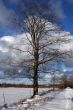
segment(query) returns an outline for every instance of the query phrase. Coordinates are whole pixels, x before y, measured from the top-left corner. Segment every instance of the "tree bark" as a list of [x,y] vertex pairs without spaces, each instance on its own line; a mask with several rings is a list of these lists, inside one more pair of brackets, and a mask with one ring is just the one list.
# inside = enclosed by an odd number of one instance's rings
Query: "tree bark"
[[33,96],[38,95],[38,72],[37,67],[34,67],[34,73],[33,86],[34,86],[33,91]]
[[38,51],[35,51],[34,54],[34,72],[33,85],[33,97],[36,95],[38,95],[38,57],[39,59],[38,55]]

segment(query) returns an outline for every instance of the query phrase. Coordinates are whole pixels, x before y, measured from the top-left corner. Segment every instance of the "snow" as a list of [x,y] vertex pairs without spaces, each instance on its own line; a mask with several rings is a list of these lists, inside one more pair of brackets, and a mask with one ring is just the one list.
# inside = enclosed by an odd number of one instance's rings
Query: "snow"
[[[35,110],[73,110],[72,107],[73,109],[73,104],[72,100],[73,96],[73,89],[69,88],[67,88],[62,91],[58,92],[54,92],[54,95],[51,91],[50,96],[49,95],[48,93],[48,97],[53,96],[51,95],[53,95],[54,99],[53,98],[50,102],[49,98],[48,100],[43,102],[44,103],[39,103],[39,105],[37,105],[33,104],[35,105],[31,107],[32,109],[33,110],[35,107]],[[29,110],[31,110],[30,108]]]
[[[40,87],[39,91],[42,92],[46,92],[46,94],[40,95],[42,96],[37,95],[32,99],[28,98],[27,100],[22,103],[19,104],[15,106],[15,105],[10,108],[8,106],[8,109],[6,109],[5,110],[26,110],[24,109],[29,110],[73,110],[73,100],[72,102],[73,96],[73,89],[72,89],[68,87],[69,88],[63,89],[65,90],[60,90],[56,89],[55,91],[49,91],[49,89],[47,87],[46,89],[44,88],[41,89]],[[4,110],[4,107],[3,109],[2,107],[2,110]],[[20,89],[19,87],[20,91],[22,88]],[[28,89],[26,90],[25,88],[26,92]],[[48,92],[45,91],[47,91],[48,89]]]
[[[4,102],[3,93],[5,97],[5,100],[8,105],[19,101],[23,99],[25,99],[29,100],[31,99],[27,99],[31,97],[33,93],[33,89],[31,88],[18,88],[11,87],[7,88],[0,88],[0,106],[4,105]],[[47,88],[43,89],[45,88],[41,88],[40,90],[39,88],[39,93],[43,92],[43,93],[49,89]]]
[[25,99],[30,97],[31,95],[32,97],[32,88],[13,88],[9,87],[11,88],[0,88],[0,105],[1,107],[4,103],[3,92],[4,94],[6,103],[9,104],[17,102],[21,100],[21,99]]

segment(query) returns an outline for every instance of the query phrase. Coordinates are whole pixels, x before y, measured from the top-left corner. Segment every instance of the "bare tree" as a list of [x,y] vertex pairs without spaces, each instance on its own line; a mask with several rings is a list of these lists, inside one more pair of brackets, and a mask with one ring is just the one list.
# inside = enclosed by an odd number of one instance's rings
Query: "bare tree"
[[[15,50],[22,52],[20,53],[24,53],[28,56],[21,60],[19,64],[19,66],[23,66],[24,68],[25,64],[27,66],[32,66],[33,68],[33,96],[38,95],[38,72],[40,67],[44,65],[48,64],[49,61],[53,61],[64,56],[65,54],[65,52],[63,51],[60,52],[60,49],[58,48],[61,43],[67,42],[69,41],[63,38],[65,37],[54,37],[54,31],[56,32],[58,31],[59,33],[61,28],[55,23],[57,19],[57,15],[56,17],[55,15],[52,9],[51,10],[51,6],[50,4],[45,2],[46,3],[40,2],[41,3],[35,2],[33,2],[30,0],[31,1],[27,0],[30,2],[26,2],[22,0],[21,0],[20,7],[21,5],[20,10],[20,16],[19,20],[18,17],[15,22],[17,25],[18,26],[22,29],[22,31],[26,33],[26,38],[28,42],[16,45],[13,46],[13,49],[17,49]],[[24,47],[24,48],[22,47],[23,45]],[[26,50],[25,48],[26,45]],[[53,25],[52,23],[53,21]],[[25,40],[24,38],[23,40]],[[53,34],[50,34],[51,33]]]
[[[25,32],[26,32],[26,36],[28,43],[27,49],[23,50],[25,49],[21,48],[21,46],[15,45],[12,47],[18,51],[25,53],[28,53],[28,58],[25,58],[18,64],[22,66],[28,65],[26,66],[32,66],[33,68],[33,96],[36,95],[38,95],[38,71],[40,67],[40,65],[44,65],[48,64],[49,61],[53,61],[57,59],[58,58],[64,57],[62,55],[66,54],[65,53],[64,51],[60,52],[59,45],[61,42],[63,43],[67,40],[63,38],[65,37],[60,38],[58,37],[54,38],[54,35],[53,35],[49,33],[58,32],[56,31],[60,32],[61,28],[57,25],[55,24],[57,23],[53,22],[57,20],[57,16],[53,12],[51,7],[50,4],[45,2],[46,3],[40,2],[39,3],[35,1],[36,2],[32,2],[31,0],[26,2],[22,0],[21,0],[20,15],[21,15],[20,20],[18,19],[16,19],[16,22],[19,27],[21,27],[22,31]],[[25,46],[25,44],[20,44],[23,45]],[[22,21],[21,19],[22,17]]]

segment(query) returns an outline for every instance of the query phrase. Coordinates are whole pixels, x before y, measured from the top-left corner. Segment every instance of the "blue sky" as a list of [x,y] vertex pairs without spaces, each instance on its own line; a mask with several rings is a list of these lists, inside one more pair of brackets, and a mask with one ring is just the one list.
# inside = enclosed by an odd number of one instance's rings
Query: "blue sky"
[[[0,0],[0,28],[1,26],[0,31],[0,36],[14,34],[18,33],[18,29],[16,32],[16,29],[12,28],[12,24],[10,20],[11,18],[12,20],[12,15],[14,15],[18,12],[18,8],[20,0]],[[50,0],[51,3],[56,13],[60,18],[60,21],[63,26],[64,30],[68,31],[72,33],[73,33],[73,0]],[[45,0],[40,0],[43,1]]]
[[65,30],[70,32],[73,33],[73,0],[65,0],[63,3],[63,7],[62,5],[63,9],[63,10],[65,18],[61,19],[62,25],[63,25]]

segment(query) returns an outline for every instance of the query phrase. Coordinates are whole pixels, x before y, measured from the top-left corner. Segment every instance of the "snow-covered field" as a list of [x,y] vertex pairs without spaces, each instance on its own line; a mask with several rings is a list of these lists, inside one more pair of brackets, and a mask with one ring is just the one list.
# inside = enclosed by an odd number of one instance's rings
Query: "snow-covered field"
[[[10,88],[0,88],[0,106],[4,105],[4,98],[5,96],[5,101],[8,105],[19,101],[25,99],[26,99],[31,97],[33,93],[33,89],[31,88],[14,88],[8,87]],[[38,92],[47,91],[48,89],[49,88],[44,88],[46,89],[43,88],[38,90],[40,91]]]
[[[31,110],[73,110],[73,89],[69,88],[67,88],[62,91],[57,92],[59,91],[55,92],[54,92],[53,96],[55,97],[51,100],[49,98],[49,93],[48,95],[48,99],[45,101],[44,99],[43,103],[41,102],[34,104],[34,106],[32,106],[28,109]],[[50,93],[51,95],[52,97],[52,93]]]
[[25,88],[0,88],[0,106],[4,104],[4,100],[3,95],[3,93],[5,97],[5,101],[8,105],[9,104],[20,101],[21,99],[25,99],[30,97],[32,94],[32,89],[28,88],[29,89]]
[[[5,96],[9,98],[6,100],[14,100],[11,102],[19,100],[17,96],[24,96],[19,99],[23,98],[21,99],[26,98],[28,98],[27,100],[22,103],[21,103],[17,105],[10,106],[10,109],[9,107],[6,109],[7,108],[3,109],[5,108],[0,109],[1,110],[73,110],[73,89],[69,88],[67,88],[61,91],[59,90],[53,91],[55,92],[51,91],[49,93],[49,91],[44,94],[40,96],[36,96],[35,98],[31,99],[29,98],[32,94],[32,89],[29,89],[25,88],[27,89],[23,88],[25,89],[21,88],[8,88],[6,91],[6,88],[2,88],[2,90],[0,89],[2,92],[0,92],[0,95],[4,90],[6,95],[7,92],[7,96]],[[40,92],[46,91],[49,89],[47,88],[45,89],[44,87],[43,89],[39,89]],[[0,98],[1,100],[1,95]]]

